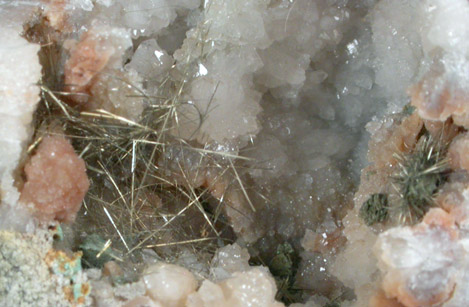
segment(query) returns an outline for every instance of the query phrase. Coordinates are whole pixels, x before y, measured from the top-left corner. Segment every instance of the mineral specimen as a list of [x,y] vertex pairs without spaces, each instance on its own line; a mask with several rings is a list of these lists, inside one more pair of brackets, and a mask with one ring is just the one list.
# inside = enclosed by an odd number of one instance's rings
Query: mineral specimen
[[[384,272],[383,289],[388,297],[396,297],[403,305],[415,307],[420,306],[432,306],[444,303],[451,299],[455,293],[455,289],[461,287],[458,283],[460,279],[458,267],[464,263],[464,244],[460,240],[459,232],[452,217],[441,209],[432,209],[426,215],[422,223],[414,227],[394,228],[387,231],[380,235],[376,245],[376,250],[380,268]],[[455,306],[451,303],[447,306]],[[394,248],[399,245],[399,249]]]
[[184,268],[168,264],[158,264],[148,268],[143,274],[143,278],[148,295],[154,300],[165,306],[174,307],[184,306],[187,296],[197,289],[197,282],[192,274]]
[[73,222],[77,213],[80,208],[84,196],[88,189],[89,185],[84,161],[77,156],[71,145],[64,137],[60,136],[47,136],[43,139],[36,152],[25,166],[26,182],[21,192],[21,196],[20,201],[26,204],[33,203],[36,210],[35,214],[42,220],[57,220],[67,222]]
[[[90,303],[87,297],[89,290],[86,278],[77,262],[80,259],[70,259],[62,252],[52,250],[48,233],[41,230],[34,235],[26,235],[18,233],[5,231],[0,231],[0,305],[5,306],[31,306],[35,305],[48,306],[70,306],[70,303]],[[69,284],[73,278],[73,285]],[[87,290],[81,292],[82,288]]]
[[0,187],[2,207],[9,206],[16,206],[19,197],[19,193],[14,186],[14,172],[20,160],[23,151],[29,139],[30,127],[34,110],[39,100],[39,87],[36,85],[41,76],[41,69],[38,56],[39,46],[28,42],[21,36],[22,26],[34,8],[30,6],[8,6],[4,8],[3,2],[0,7],[0,25],[1,31],[0,60],[0,149],[2,158],[0,162]]
[[[469,74],[469,2],[465,0],[252,0],[240,1],[218,0],[34,0],[28,1],[0,1],[0,229],[10,230],[0,235],[4,276],[0,285],[1,302],[13,306],[32,303],[62,305],[65,293],[71,304],[92,304],[96,306],[282,306],[275,298],[294,306],[468,306],[467,247],[469,183],[467,149]],[[63,238],[48,254],[50,271],[44,261],[53,233],[48,233],[46,242],[37,242],[37,235],[54,220],[64,221]],[[89,269],[79,270],[78,258],[69,256],[81,249]],[[41,101],[31,132],[32,115],[40,97]],[[42,285],[31,286],[33,271]],[[79,207],[84,196],[86,206]]]

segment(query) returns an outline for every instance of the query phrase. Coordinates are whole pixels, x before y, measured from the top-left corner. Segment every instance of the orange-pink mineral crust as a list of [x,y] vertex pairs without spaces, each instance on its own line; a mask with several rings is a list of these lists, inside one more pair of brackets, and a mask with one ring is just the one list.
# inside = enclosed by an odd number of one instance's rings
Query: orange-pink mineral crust
[[380,123],[375,123],[369,124],[368,128],[372,134],[372,138],[369,143],[368,158],[370,165],[363,169],[361,173],[361,181],[358,192],[355,195],[356,214],[362,203],[368,199],[370,194],[383,192],[382,190],[387,184],[397,165],[395,154],[407,154],[414,148],[424,123],[415,111],[413,114],[407,117],[403,118],[401,122],[391,117]]
[[445,121],[449,118],[452,118],[457,125],[469,127],[469,115],[468,92],[464,89],[458,87],[449,83],[444,76],[438,75],[437,76],[427,75],[421,82],[411,88],[410,91],[413,106],[417,107],[419,115],[425,119],[437,121]]
[[460,242],[459,231],[452,216],[440,208],[434,208],[427,213],[421,223],[411,227],[399,227],[388,230],[380,235],[376,245],[376,253],[379,260],[379,266],[383,274],[382,288],[388,298],[396,298],[399,302],[408,307],[431,306],[439,306],[450,299],[461,278],[459,272],[463,263],[464,249]]
[[[371,164],[361,171],[361,182],[358,190],[354,197],[355,206],[343,220],[344,227],[343,234],[347,239],[344,251],[338,255],[333,268],[334,274],[348,287],[354,288],[358,299],[362,303],[367,302],[373,294],[377,273],[376,261],[372,250],[378,234],[365,224],[359,216],[360,206],[374,193],[386,193],[392,176],[398,164],[394,154],[407,154],[414,148],[423,125],[422,119],[415,112],[411,115],[403,118],[389,116],[384,121],[368,123],[367,129],[373,135],[369,144],[368,159]],[[354,265],[350,265],[350,258],[354,261]]]
[[50,220],[54,219],[63,222],[73,222],[83,199],[89,187],[89,182],[86,173],[86,169],[84,161],[78,157],[70,143],[63,136],[48,136],[43,139],[36,152],[25,166],[26,182],[21,193],[20,201],[27,204],[33,203],[35,209],[35,213],[38,218],[42,220]]
[[97,76],[106,68],[122,68],[122,56],[126,50],[132,46],[130,35],[127,30],[120,28],[114,28],[101,24],[97,20],[91,23],[89,30],[83,33],[78,42],[68,41],[68,45],[70,56],[65,64],[64,70],[66,90],[80,95],[74,95],[72,98],[75,103],[82,104],[87,103],[89,91],[93,85]]
[[469,178],[466,174],[460,173],[457,179],[452,181],[445,184],[438,194],[436,198],[436,204],[450,214],[454,218],[456,223],[460,229],[467,230],[469,229]]
[[[74,93],[84,92],[89,88],[91,80],[105,67],[113,52],[112,49],[101,47],[103,40],[98,34],[91,30],[84,33],[77,44],[70,49],[70,57],[65,64],[65,82],[68,90]],[[77,103],[84,99],[78,96],[74,99]]]
[[469,133],[465,133],[457,136],[453,141],[450,146],[448,150],[448,154],[450,167],[454,170],[464,170],[469,171]]

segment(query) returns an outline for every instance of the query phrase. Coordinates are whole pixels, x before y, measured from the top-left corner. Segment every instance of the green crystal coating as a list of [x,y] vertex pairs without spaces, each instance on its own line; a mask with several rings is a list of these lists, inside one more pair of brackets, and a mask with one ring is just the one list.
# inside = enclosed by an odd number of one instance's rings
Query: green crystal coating
[[376,194],[372,194],[368,200],[363,203],[360,209],[360,216],[365,222],[369,226],[373,225],[373,224],[382,222],[386,220],[388,216],[388,199],[386,194],[378,193]]

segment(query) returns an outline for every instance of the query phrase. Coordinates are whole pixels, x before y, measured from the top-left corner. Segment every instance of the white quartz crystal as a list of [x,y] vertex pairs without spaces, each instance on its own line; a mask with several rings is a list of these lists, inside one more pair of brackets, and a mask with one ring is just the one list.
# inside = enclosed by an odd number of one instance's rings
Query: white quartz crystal
[[248,263],[250,256],[247,250],[241,247],[236,243],[234,244],[225,246],[225,247],[218,249],[215,255],[212,260],[211,267],[210,269],[213,280],[222,280],[231,277],[232,274],[236,272],[241,272],[249,270],[250,267]]
[[444,0],[429,0],[425,2],[424,8],[427,20],[426,25],[426,35],[424,41],[427,52],[436,47],[442,47],[446,52],[455,53],[469,54],[469,43],[467,39],[469,36],[469,22],[467,18],[469,11],[469,2],[462,0],[456,0],[452,1]]
[[187,270],[181,267],[175,265],[160,263],[162,264],[157,264],[150,267],[143,273],[143,278],[148,295],[154,300],[168,307],[181,307],[185,305],[186,298],[190,293],[194,292],[197,287],[197,282],[192,274]]
[[[17,190],[14,186],[14,172],[23,153],[31,134],[31,125],[33,113],[39,100],[40,89],[38,85],[41,75],[41,67],[39,63],[38,53],[40,46],[26,41],[21,35],[23,29],[22,25],[31,14],[33,7],[28,6],[15,7],[8,5],[0,5],[0,107],[0,198],[4,210],[9,206],[15,206],[19,196]],[[2,218],[8,219],[12,215],[2,214]]]
[[422,54],[420,39],[418,31],[420,24],[416,21],[418,17],[421,7],[413,1],[399,1],[385,0],[378,3],[375,7],[372,13],[372,17],[373,45],[379,57],[375,60],[376,78],[376,83],[391,94],[395,93],[399,93],[403,99],[406,95],[406,91],[417,72]]
[[139,73],[143,77],[149,81],[155,80],[159,76],[163,74],[169,70],[173,63],[173,59],[167,54],[165,50],[159,47],[155,39],[150,39],[144,41],[140,43],[137,49],[133,55],[131,60],[126,66],[126,68],[133,69]]
[[121,6],[121,21],[123,25],[131,29],[134,37],[143,36],[150,36],[169,26],[174,21],[177,16],[177,12],[181,10],[194,9],[200,5],[200,0],[137,0],[133,1],[121,0],[115,0],[115,5]]
[[70,3],[68,4],[70,9],[74,9],[77,8],[82,9],[86,11],[91,11],[93,8],[93,4],[92,0],[70,0]]
[[163,28],[168,26],[171,21],[176,17],[176,15],[169,2],[165,0],[140,0],[136,1],[118,1],[122,6],[125,14],[123,15],[125,26],[133,29],[140,35],[153,32],[156,32]]
[[385,232],[380,235],[376,245],[376,252],[379,259],[379,265],[384,274],[383,283],[383,289],[389,296],[393,296],[406,306],[427,306],[445,303],[444,306],[458,306],[458,302],[467,302],[468,297],[465,290],[467,280],[466,263],[469,259],[466,248],[467,237],[464,233],[460,233],[454,223],[454,219],[441,209],[432,209],[427,214],[422,223],[413,227],[396,227]]
[[232,277],[217,284],[215,284],[207,280],[203,282],[197,293],[190,295],[188,298],[187,307],[206,307],[213,306],[240,307],[244,306],[269,307],[280,307],[285,305],[275,301],[276,287],[275,282],[265,268],[258,268],[253,268],[246,272],[240,272],[234,273]]

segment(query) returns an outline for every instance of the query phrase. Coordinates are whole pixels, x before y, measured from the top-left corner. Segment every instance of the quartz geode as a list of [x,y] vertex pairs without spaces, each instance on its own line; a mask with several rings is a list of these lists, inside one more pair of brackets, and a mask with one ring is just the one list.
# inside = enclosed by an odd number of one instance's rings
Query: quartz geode
[[402,306],[464,306],[469,304],[467,268],[468,160],[469,24],[469,3],[465,0],[250,0],[242,1],[220,0],[35,0],[0,2],[0,271],[0,305],[185,306]]

